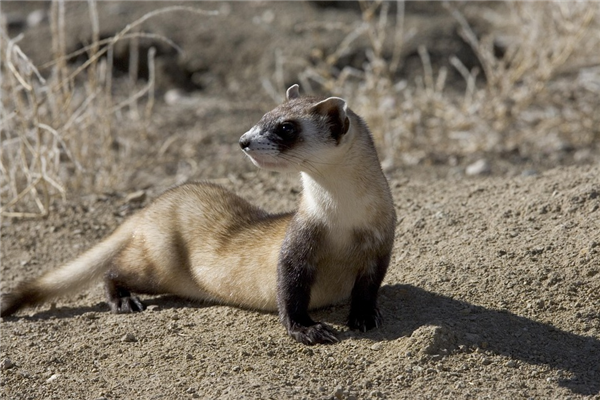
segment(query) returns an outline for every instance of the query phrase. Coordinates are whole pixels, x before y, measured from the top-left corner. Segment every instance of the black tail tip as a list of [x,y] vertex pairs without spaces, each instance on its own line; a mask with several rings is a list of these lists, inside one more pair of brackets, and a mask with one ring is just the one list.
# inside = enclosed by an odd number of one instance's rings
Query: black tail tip
[[10,293],[6,294],[2,294],[0,298],[0,317],[4,318],[9,316],[13,314],[19,310],[23,305],[19,298],[19,296],[14,293]]

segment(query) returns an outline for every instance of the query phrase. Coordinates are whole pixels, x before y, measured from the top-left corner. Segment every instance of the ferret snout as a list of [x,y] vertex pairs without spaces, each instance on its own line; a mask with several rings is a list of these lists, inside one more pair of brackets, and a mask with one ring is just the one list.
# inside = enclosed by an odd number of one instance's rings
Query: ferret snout
[[251,142],[251,140],[247,132],[240,137],[239,142],[241,149],[245,151],[248,150]]
[[269,153],[278,152],[277,146],[275,142],[260,128],[255,126],[247,132],[243,134],[240,138],[239,143],[241,148],[246,154],[253,153]]
[[256,126],[255,126],[241,136],[239,142],[241,149],[246,152],[250,150],[252,150],[253,144],[260,135],[260,133]]

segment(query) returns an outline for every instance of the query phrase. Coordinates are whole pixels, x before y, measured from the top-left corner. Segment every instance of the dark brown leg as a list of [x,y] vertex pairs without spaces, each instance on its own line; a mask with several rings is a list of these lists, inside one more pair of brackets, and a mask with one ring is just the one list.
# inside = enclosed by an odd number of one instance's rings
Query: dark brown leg
[[105,280],[105,291],[108,303],[112,313],[119,314],[124,313],[141,312],[146,308],[137,296],[133,296],[130,291],[115,280],[109,274]]
[[370,273],[364,273],[359,275],[356,280],[351,297],[351,305],[348,326],[352,329],[356,329],[363,332],[381,326],[382,322],[382,318],[377,305],[377,301],[378,291],[385,275],[390,261],[390,255],[388,254],[378,260],[376,268]]

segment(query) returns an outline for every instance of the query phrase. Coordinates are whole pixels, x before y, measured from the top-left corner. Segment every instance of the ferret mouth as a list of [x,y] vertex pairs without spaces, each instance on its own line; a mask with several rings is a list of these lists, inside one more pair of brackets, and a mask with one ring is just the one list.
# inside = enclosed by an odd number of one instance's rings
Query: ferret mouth
[[262,169],[271,170],[279,170],[284,169],[288,166],[288,162],[281,158],[276,154],[258,154],[254,152],[244,149],[244,153],[250,158],[254,165]]

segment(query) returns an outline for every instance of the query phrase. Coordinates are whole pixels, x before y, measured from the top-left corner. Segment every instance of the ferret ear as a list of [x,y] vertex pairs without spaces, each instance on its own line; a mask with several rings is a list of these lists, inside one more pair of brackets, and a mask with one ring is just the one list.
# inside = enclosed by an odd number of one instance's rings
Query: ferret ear
[[294,84],[287,89],[286,94],[286,98],[288,101],[294,99],[299,98],[300,96],[299,90],[299,86],[298,84]]
[[312,107],[312,111],[315,113],[326,117],[332,136],[338,144],[343,136],[349,131],[350,123],[347,113],[347,105],[344,99],[336,97],[330,97],[316,104]]

